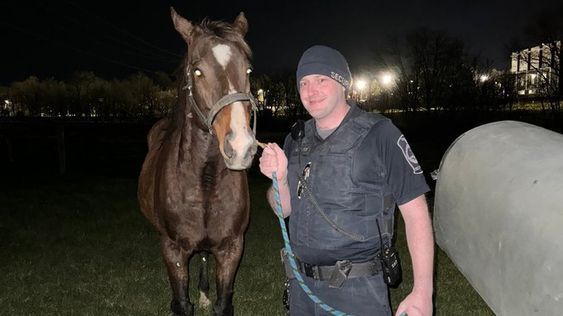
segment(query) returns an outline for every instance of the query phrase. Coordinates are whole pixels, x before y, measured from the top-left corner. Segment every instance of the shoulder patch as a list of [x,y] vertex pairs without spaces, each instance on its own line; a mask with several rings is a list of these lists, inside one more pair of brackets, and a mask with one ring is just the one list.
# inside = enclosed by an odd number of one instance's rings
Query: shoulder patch
[[412,169],[414,174],[421,174],[423,173],[422,169],[419,164],[406,139],[403,134],[398,138],[397,144],[398,146],[401,150],[406,160]]

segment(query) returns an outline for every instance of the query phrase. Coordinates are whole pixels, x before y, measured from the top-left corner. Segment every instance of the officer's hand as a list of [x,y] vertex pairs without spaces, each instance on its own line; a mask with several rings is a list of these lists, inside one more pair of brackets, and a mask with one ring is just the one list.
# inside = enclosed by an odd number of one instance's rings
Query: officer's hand
[[259,160],[259,164],[260,170],[264,175],[271,179],[272,177],[272,173],[276,171],[276,175],[278,182],[286,183],[288,161],[283,150],[275,143],[268,143],[266,147],[265,147]]
[[395,316],[407,315],[410,316],[432,316],[432,297],[424,294],[413,291],[400,303],[397,309]]

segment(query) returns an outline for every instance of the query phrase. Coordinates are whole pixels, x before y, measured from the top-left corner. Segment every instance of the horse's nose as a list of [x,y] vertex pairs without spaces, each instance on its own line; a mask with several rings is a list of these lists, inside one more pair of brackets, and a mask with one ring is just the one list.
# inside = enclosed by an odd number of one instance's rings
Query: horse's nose
[[224,141],[224,152],[227,157],[227,158],[231,159],[232,158],[234,154],[234,150],[231,144],[231,140],[232,140],[234,136],[232,132],[231,132],[227,134]]

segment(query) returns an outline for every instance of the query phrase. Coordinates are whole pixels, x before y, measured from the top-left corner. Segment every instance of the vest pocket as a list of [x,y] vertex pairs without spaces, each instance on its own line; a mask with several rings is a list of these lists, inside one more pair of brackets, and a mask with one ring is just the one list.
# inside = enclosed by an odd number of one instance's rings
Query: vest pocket
[[367,214],[362,210],[347,210],[329,211],[323,210],[332,223],[332,225],[317,212],[314,213],[312,224],[309,228],[313,230],[309,236],[313,237],[311,247],[323,249],[345,249],[349,247],[354,248],[368,248],[371,243],[377,240],[377,230],[375,218],[375,213],[371,214]]
[[314,192],[322,195],[322,200],[341,204],[338,200],[346,200],[350,198],[350,194],[354,191],[354,184],[351,178],[351,157],[347,154],[327,154],[319,157],[317,165],[312,165],[311,177],[313,178],[315,188],[312,188]]

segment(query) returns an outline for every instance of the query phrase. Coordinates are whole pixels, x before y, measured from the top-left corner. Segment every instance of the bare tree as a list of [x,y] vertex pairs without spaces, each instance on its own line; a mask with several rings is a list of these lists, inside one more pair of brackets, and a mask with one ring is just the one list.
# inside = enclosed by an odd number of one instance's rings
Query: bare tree
[[45,99],[43,95],[45,91],[41,88],[41,83],[38,77],[34,76],[31,76],[23,81],[12,83],[10,88],[11,98],[17,115],[30,116],[39,116],[42,112],[45,103]]
[[92,99],[93,95],[91,91],[100,79],[92,72],[75,72],[70,77],[68,83],[68,87],[70,100],[67,104],[67,115],[74,115],[84,117],[89,116],[94,105]]
[[65,103],[67,102],[68,96],[67,86],[64,82],[56,80],[54,78],[50,78],[46,80],[43,80],[40,84],[44,100],[43,105],[42,111],[50,116],[56,116],[61,117],[65,115],[66,109]]
[[438,109],[453,110],[471,107],[474,93],[474,69],[469,61],[462,42],[458,39],[450,36],[443,32],[433,31],[423,28],[415,31],[407,36],[408,66],[401,65],[402,76],[398,83],[399,92],[403,100],[416,107],[420,106],[429,111]]

